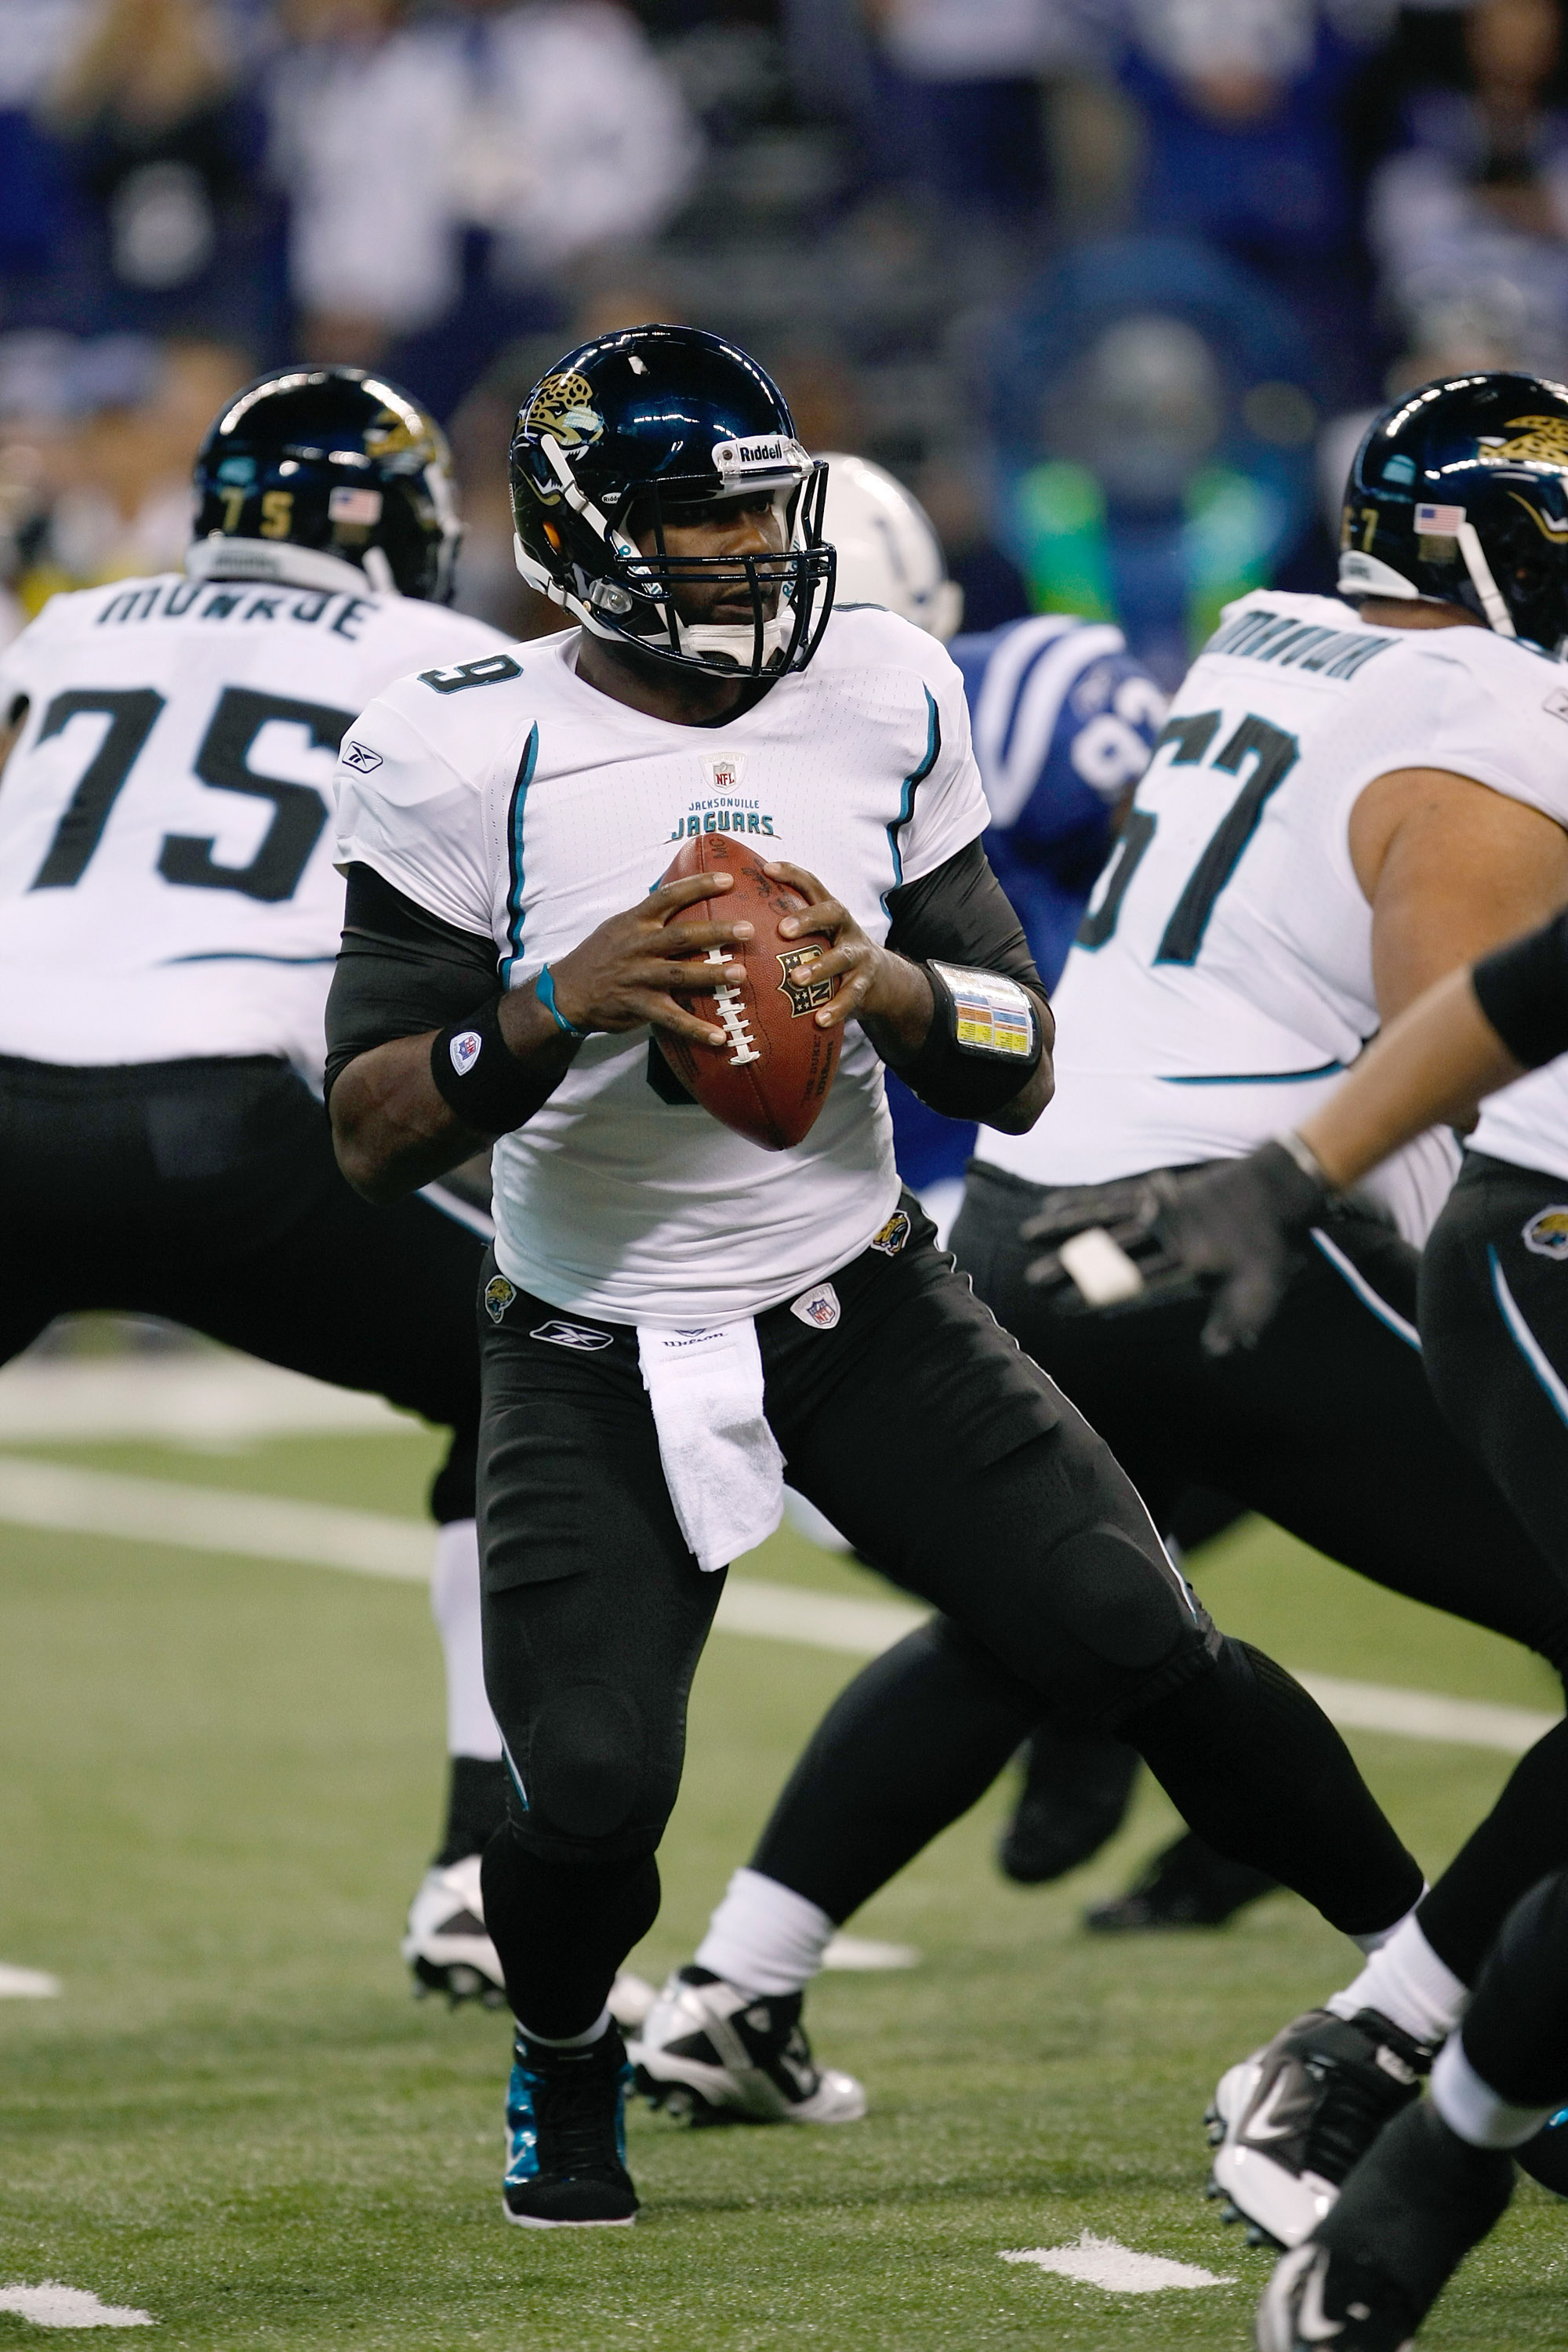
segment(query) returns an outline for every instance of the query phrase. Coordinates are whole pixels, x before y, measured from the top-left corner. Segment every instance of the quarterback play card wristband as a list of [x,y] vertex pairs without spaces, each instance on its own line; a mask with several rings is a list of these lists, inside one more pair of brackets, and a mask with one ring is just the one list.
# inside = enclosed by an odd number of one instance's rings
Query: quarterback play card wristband
[[464,1124],[479,1133],[498,1136],[513,1131],[538,1109],[547,1092],[510,1050],[500,1025],[500,998],[436,1034],[431,1046],[430,1074],[437,1091]]
[[930,1108],[959,1118],[980,1118],[1011,1100],[1026,1085],[1041,1060],[1043,1044],[1037,1006],[1027,990],[1002,973],[932,961],[920,963],[933,992],[933,1018],[926,1039],[914,1061],[900,1066],[898,1074]]

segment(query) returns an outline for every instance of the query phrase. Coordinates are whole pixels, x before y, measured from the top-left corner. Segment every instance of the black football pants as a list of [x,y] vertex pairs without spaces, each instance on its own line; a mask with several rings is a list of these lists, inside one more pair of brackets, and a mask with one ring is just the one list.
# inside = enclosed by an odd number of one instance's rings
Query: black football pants
[[479,1235],[421,1198],[376,1208],[354,1194],[336,1166],[325,1109],[285,1063],[258,1057],[79,1069],[0,1058],[0,1224],[6,1257],[0,1286],[0,1362],[16,1355],[60,1313],[104,1308],[163,1317],[261,1359],[345,1388],[377,1393],[453,1432],[452,1447],[433,1487],[432,1509],[440,1522],[472,1517],[479,1383],[472,1297],[485,1245]]
[[[1031,1251],[1018,1229],[1048,1195],[982,1163],[973,1163],[952,1245],[981,1297],[1071,1397],[1131,1476],[1161,1527],[1169,1525],[1185,1488],[1199,1483],[1234,1496],[1370,1580],[1527,1643],[1563,1671],[1568,1664],[1568,1591],[1478,1464],[1455,1444],[1428,1389],[1415,1330],[1417,1255],[1373,1218],[1342,1212],[1325,1223],[1331,1255],[1316,1248],[1256,1350],[1216,1362],[1198,1344],[1206,1308],[1198,1301],[1162,1300],[1112,1314],[1066,1315],[1023,1278]],[[1002,1665],[950,1625],[925,1627],[865,1669],[831,1709],[752,1856],[752,1864],[842,1919],[979,1798],[1033,1726],[1029,1696]],[[1550,1865],[1542,1862],[1512,1889],[1509,1901]],[[1552,1736],[1568,1753],[1568,1725]]]
[[[1457,1184],[1434,1229],[1420,1267],[1419,1318],[1427,1373],[1446,1419],[1475,1460],[1488,1468],[1568,1588],[1568,1182],[1468,1152]],[[1506,1913],[1542,1875],[1568,1865],[1568,1723],[1555,1727],[1520,1761],[1495,1806],[1422,1903],[1419,1919],[1427,1939],[1456,1975],[1469,1985]]]
[[[1122,1726],[1191,1817],[1301,1888],[1347,1928],[1387,1925],[1419,1890],[1419,1874],[1366,1792],[1337,1733],[1288,1675],[1215,1633],[1170,1565],[1137,1495],[1108,1449],[933,1248],[931,1227],[906,1197],[911,1237],[893,1256],[870,1249],[832,1276],[840,1319],[820,1329],[782,1306],[756,1318],[770,1420],[795,1485],[897,1583],[939,1608],[953,1636],[1000,1676],[1008,1700],[1088,1727]],[[633,1331],[516,1295],[485,1330],[479,1507],[488,1688],[514,1772],[512,1821],[485,1853],[485,1905],[516,2012],[537,2033],[567,2036],[592,2024],[620,1961],[658,1908],[654,1851],[678,1790],[688,1692],[723,1579],[700,1572],[680,1535],[665,1486]]]

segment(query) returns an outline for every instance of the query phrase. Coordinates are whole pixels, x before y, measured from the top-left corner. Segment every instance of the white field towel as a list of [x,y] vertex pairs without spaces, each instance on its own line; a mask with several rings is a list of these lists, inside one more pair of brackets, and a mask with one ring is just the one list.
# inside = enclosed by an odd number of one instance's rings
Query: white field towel
[[666,1482],[680,1529],[702,1570],[716,1570],[767,1538],[781,1524],[784,1507],[784,1458],[763,1414],[763,1377],[755,1324],[746,1320],[691,1329],[638,1326],[640,1372],[651,1402]]

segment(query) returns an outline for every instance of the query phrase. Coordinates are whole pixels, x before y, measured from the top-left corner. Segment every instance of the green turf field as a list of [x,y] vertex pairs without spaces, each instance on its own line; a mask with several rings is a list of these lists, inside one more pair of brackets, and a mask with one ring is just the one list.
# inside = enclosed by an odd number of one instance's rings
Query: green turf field
[[[507,2231],[497,2200],[506,2021],[411,2002],[395,1950],[402,1914],[436,1831],[442,1766],[438,1650],[416,1587],[0,1527],[0,1959],[58,1973],[63,1999],[0,2001],[0,2284],[55,2279],[154,2315],[149,2345],[584,2352],[622,2346],[736,2352],[812,2344],[836,2352],[1243,2346],[1268,2259],[1220,2229],[1203,2198],[1202,2108],[1219,2068],[1350,1971],[1351,1951],[1291,1896],[1275,1896],[1228,1934],[1108,1945],[1077,1929],[1079,1909],[1164,1834],[1169,1810],[1148,1793],[1119,1846],[1064,1889],[1026,1895],[993,1870],[999,1791],[855,1923],[924,1953],[911,1974],[826,1978],[808,2011],[818,2049],[868,2080],[870,2119],[835,2130],[684,2131],[638,2111],[630,2143],[645,2212],[636,2231],[575,2238]],[[685,1791],[664,1850],[665,1914],[634,1964],[655,1978],[686,1955],[802,1738],[854,1662],[778,1642],[716,1635],[698,1683]],[[1545,1674],[1505,1647],[1365,1589],[1259,1527],[1212,1548],[1199,1581],[1220,1620],[1307,1669],[1524,1705],[1552,1703]],[[280,1441],[227,1455],[149,1447],[26,1448],[42,1458],[416,1515],[434,1450],[422,1437]],[[1568,2347],[1563,2210],[1529,2184],[1422,2338],[1437,2347]],[[1357,1753],[1429,1869],[1441,1864],[1503,1779],[1507,1759],[1473,1749],[1358,1736]],[[1224,2273],[1235,2285],[1123,2298],[1000,2261],[1004,2250],[1061,2244],[1085,2231]],[[784,1535],[748,1566],[775,1580],[880,1592],[872,1580]],[[42,2338],[27,2320],[0,2313],[0,2347]]]

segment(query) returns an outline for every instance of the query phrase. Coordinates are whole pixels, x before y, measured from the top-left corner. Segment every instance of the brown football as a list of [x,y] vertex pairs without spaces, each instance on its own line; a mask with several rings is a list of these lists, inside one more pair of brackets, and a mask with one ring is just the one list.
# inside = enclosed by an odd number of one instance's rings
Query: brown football
[[727,872],[734,877],[733,889],[687,907],[678,920],[747,919],[755,927],[752,940],[710,952],[704,961],[745,965],[746,980],[680,999],[697,1017],[726,1031],[727,1043],[722,1052],[655,1031],[659,1050],[684,1087],[717,1119],[767,1150],[784,1150],[804,1140],[821,1110],[837,1066],[843,1030],[819,1028],[812,1015],[837,992],[837,980],[812,984],[811,970],[831,943],[822,933],[781,939],[778,923],[807,903],[795,889],[765,873],[757,854],[734,837],[714,832],[687,839],[661,878],[667,883],[702,873]]

